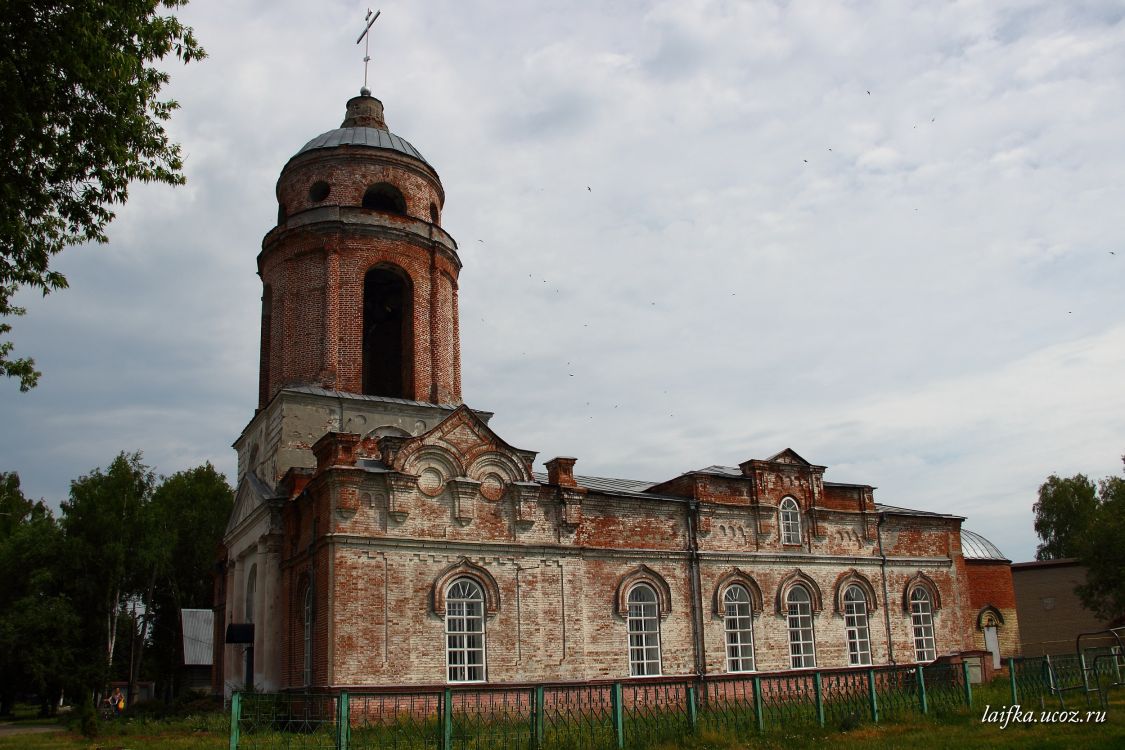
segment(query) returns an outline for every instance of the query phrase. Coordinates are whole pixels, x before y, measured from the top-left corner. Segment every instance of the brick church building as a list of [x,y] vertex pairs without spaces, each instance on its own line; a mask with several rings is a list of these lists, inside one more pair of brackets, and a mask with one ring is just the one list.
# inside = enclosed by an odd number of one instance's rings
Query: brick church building
[[787,448],[767,458],[676,473],[658,482],[578,476],[575,457],[554,457],[537,473],[534,451],[511,445],[489,428],[490,414],[462,402],[458,321],[460,255],[440,219],[446,196],[437,172],[411,144],[387,130],[381,102],[365,91],[349,101],[342,126],[312,139],[286,164],[277,183],[278,223],[265,236],[257,262],[263,285],[258,410],[233,445],[238,455],[237,501],[223,540],[221,572],[216,579],[215,690],[228,693],[249,683],[261,690],[471,683],[555,682],[911,663],[987,647],[1011,656],[1019,643],[1009,563],[993,545],[961,529],[962,517],[878,504],[871,485],[826,481],[826,470]]

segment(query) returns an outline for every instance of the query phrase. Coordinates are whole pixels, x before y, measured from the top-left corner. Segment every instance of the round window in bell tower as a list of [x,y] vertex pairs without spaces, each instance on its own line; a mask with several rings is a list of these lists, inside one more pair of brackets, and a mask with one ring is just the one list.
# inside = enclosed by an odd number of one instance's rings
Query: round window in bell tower
[[329,196],[331,189],[329,184],[322,180],[318,180],[311,185],[309,190],[308,197],[311,202],[318,203],[324,201]]

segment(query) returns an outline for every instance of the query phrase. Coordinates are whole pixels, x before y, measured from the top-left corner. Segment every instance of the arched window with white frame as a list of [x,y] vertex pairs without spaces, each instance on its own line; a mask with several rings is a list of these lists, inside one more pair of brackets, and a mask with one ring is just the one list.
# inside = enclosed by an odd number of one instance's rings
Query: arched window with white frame
[[724,623],[727,652],[727,672],[746,672],[755,670],[753,634],[753,618],[752,601],[749,593],[745,587],[739,584],[734,584],[729,587],[724,595]]
[[483,588],[471,578],[463,577],[455,580],[449,584],[445,598],[445,622],[447,669],[448,682],[480,682],[485,680],[485,602]]
[[629,663],[631,676],[649,676],[661,674],[661,662],[659,608],[657,595],[653,588],[645,583],[638,583],[630,589],[627,597],[628,607],[627,622],[629,641]]
[[923,585],[917,585],[912,591],[910,597],[910,611],[914,642],[916,661],[921,662],[933,661],[936,657],[936,650],[933,619],[933,605],[932,598],[928,590]]
[[797,503],[792,497],[785,497],[780,504],[780,526],[782,543],[788,545],[801,545],[801,528],[800,511]]
[[866,595],[861,587],[857,585],[850,585],[844,593],[844,612],[846,636],[848,651],[849,665],[856,666],[864,666],[871,665],[871,646],[868,613],[868,604]]
[[794,669],[816,667],[811,595],[804,585],[797,584],[789,590],[786,601],[787,607],[787,625],[790,653],[790,667]]

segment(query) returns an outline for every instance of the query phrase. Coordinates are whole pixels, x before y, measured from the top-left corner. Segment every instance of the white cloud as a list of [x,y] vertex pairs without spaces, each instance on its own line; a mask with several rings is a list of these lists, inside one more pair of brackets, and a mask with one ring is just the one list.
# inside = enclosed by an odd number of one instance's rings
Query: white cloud
[[[1099,476],[1119,471],[1125,433],[1118,375],[1125,346],[1121,204],[1125,203],[1125,21],[1110,6],[1049,3],[873,3],[856,6],[683,0],[609,5],[440,2],[386,7],[373,30],[371,80],[393,130],[412,142],[440,171],[448,195],[443,225],[460,241],[464,392],[470,404],[498,412],[493,425],[514,445],[579,457],[578,472],[657,479],[716,462],[731,464],[789,446],[829,468],[830,478],[873,483],[886,503],[960,512],[1014,558],[1028,558],[1035,547],[1029,513],[1037,484],[1051,471]],[[109,247],[67,250],[58,260],[73,288],[42,301],[25,294],[30,316],[16,322],[17,352],[36,356],[47,375],[35,393],[1,390],[3,469],[18,469],[31,493],[61,499],[69,479],[136,447],[165,474],[209,457],[233,474],[231,443],[256,406],[259,283],[254,259],[275,216],[274,182],[285,161],[310,138],[337,125],[362,79],[362,52],[354,43],[365,5],[281,3],[191,4],[183,14],[211,54],[206,61],[172,70],[170,93],[183,105],[170,125],[187,157],[187,187],[138,187],[112,227]]]

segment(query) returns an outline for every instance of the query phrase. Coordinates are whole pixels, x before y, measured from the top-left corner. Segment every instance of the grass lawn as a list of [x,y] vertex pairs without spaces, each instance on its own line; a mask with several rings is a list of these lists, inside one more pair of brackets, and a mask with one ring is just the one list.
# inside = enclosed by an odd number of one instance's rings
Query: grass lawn
[[[986,748],[1036,748],[1042,750],[1080,748],[1087,750],[1125,748],[1125,691],[1117,690],[1113,693],[1105,723],[1014,723],[1003,729],[998,724],[980,722],[986,704],[998,709],[1007,707],[1008,695],[1004,682],[976,690],[973,710],[875,725],[866,724],[849,730],[797,728],[768,733],[762,736],[736,736],[732,734],[703,732],[685,740],[658,745],[655,750],[742,750],[748,748],[767,748],[773,750],[796,750],[802,748],[856,750],[878,748],[907,748],[911,750]],[[0,723],[0,749],[43,750],[225,750],[229,745],[229,717],[222,713],[168,720],[120,720],[104,726],[97,739],[87,739],[60,726],[58,732],[47,734],[5,734],[13,724]],[[1080,695],[1071,693],[1066,702],[1071,710],[1080,707],[1078,716],[1085,718],[1086,707]],[[43,723],[26,720],[14,722],[16,726]],[[477,750],[472,744],[458,750]],[[1033,713],[1039,718],[1037,701]]]

